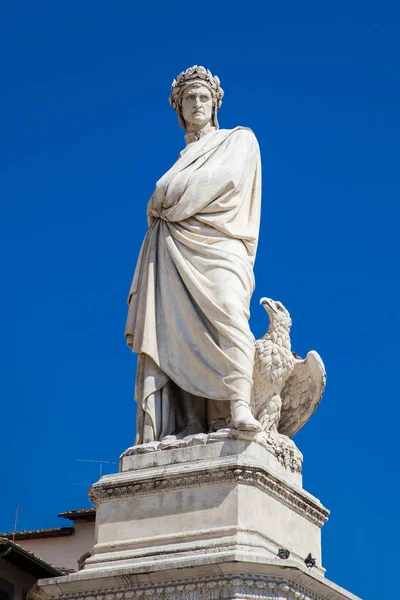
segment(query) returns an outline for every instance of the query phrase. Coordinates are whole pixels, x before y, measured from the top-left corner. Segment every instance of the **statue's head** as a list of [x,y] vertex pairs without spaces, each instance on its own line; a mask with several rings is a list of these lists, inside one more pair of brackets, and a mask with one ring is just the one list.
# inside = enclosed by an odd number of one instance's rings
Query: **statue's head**
[[217,111],[222,104],[222,99],[224,92],[220,86],[220,81],[218,77],[212,75],[210,71],[201,66],[196,65],[183,72],[173,81],[169,101],[171,105],[177,113],[179,122],[182,129],[201,127],[211,121],[212,125],[218,128]]

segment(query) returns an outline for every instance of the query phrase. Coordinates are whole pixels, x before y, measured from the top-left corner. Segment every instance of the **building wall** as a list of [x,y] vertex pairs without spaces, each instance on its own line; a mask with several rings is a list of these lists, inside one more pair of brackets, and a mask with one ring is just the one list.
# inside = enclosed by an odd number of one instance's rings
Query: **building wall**
[[91,551],[94,545],[94,522],[76,522],[74,525],[75,532],[71,535],[67,536],[37,539],[16,540],[19,545],[45,561],[59,568],[78,569],[78,559],[85,553]]
[[[24,600],[25,595],[37,580],[35,577],[23,571],[19,568],[9,563],[5,559],[0,559],[0,591],[7,593],[12,600]],[[9,587],[13,585],[13,589]]]

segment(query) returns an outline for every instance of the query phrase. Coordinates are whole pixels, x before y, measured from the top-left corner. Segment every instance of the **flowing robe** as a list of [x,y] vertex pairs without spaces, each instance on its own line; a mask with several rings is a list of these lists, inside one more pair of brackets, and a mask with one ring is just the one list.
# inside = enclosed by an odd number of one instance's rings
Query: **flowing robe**
[[216,130],[187,146],[171,169],[158,181],[148,206],[149,229],[143,242],[128,299],[129,307],[125,335],[132,350],[139,355],[135,389],[135,398],[138,404],[136,444],[162,439],[166,434],[177,433],[177,401],[173,397],[177,389],[196,402],[206,399],[217,401],[250,400],[254,357],[254,338],[248,325],[250,300],[254,287],[253,267],[259,232],[261,185],[261,168],[258,142],[250,130],[239,127],[232,130]]

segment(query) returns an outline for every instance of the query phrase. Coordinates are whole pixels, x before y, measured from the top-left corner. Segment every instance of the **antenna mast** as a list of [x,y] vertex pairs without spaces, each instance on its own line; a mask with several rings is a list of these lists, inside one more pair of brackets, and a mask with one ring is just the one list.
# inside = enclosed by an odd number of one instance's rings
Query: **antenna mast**
[[16,511],[14,525],[12,542],[14,543],[15,542],[15,538],[17,529],[17,525],[19,509],[19,503],[17,503],[16,507]]

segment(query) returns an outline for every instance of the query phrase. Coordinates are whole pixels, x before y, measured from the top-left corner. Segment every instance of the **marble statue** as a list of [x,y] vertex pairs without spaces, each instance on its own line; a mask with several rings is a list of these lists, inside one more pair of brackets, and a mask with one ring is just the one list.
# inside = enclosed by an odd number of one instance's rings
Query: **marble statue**
[[259,147],[253,132],[243,127],[227,130],[218,128],[217,111],[221,105],[223,93],[219,79],[203,68],[195,66],[183,73],[173,82],[170,102],[177,113],[181,127],[186,129],[186,147],[170,170],[158,180],[147,210],[149,228],[143,243],[129,295],[129,309],[126,330],[127,344],[139,355],[135,391],[138,410],[136,443],[158,440],[169,434],[183,435],[209,430],[215,420],[231,415],[236,428],[244,430],[259,430],[261,425],[253,417],[250,407],[254,358],[254,339],[248,324],[250,299],[254,288],[253,268],[259,231],[261,191],[261,171]]
[[318,355],[310,353],[305,361],[298,361],[290,352],[290,317],[280,303],[264,301],[270,316],[270,327],[266,336],[256,342],[249,326],[249,306],[254,287],[253,269],[259,233],[261,194],[261,167],[259,147],[255,135],[247,128],[219,129],[217,114],[224,94],[219,79],[203,67],[193,66],[173,80],[170,102],[177,114],[181,128],[186,130],[186,146],[174,164],[158,181],[147,208],[148,230],[142,245],[128,299],[129,307],[125,333],[128,345],[138,356],[135,396],[138,405],[136,445],[171,440],[182,440],[190,436],[228,429],[255,433],[269,431],[291,436],[302,426],[315,409],[322,395],[324,370]]

